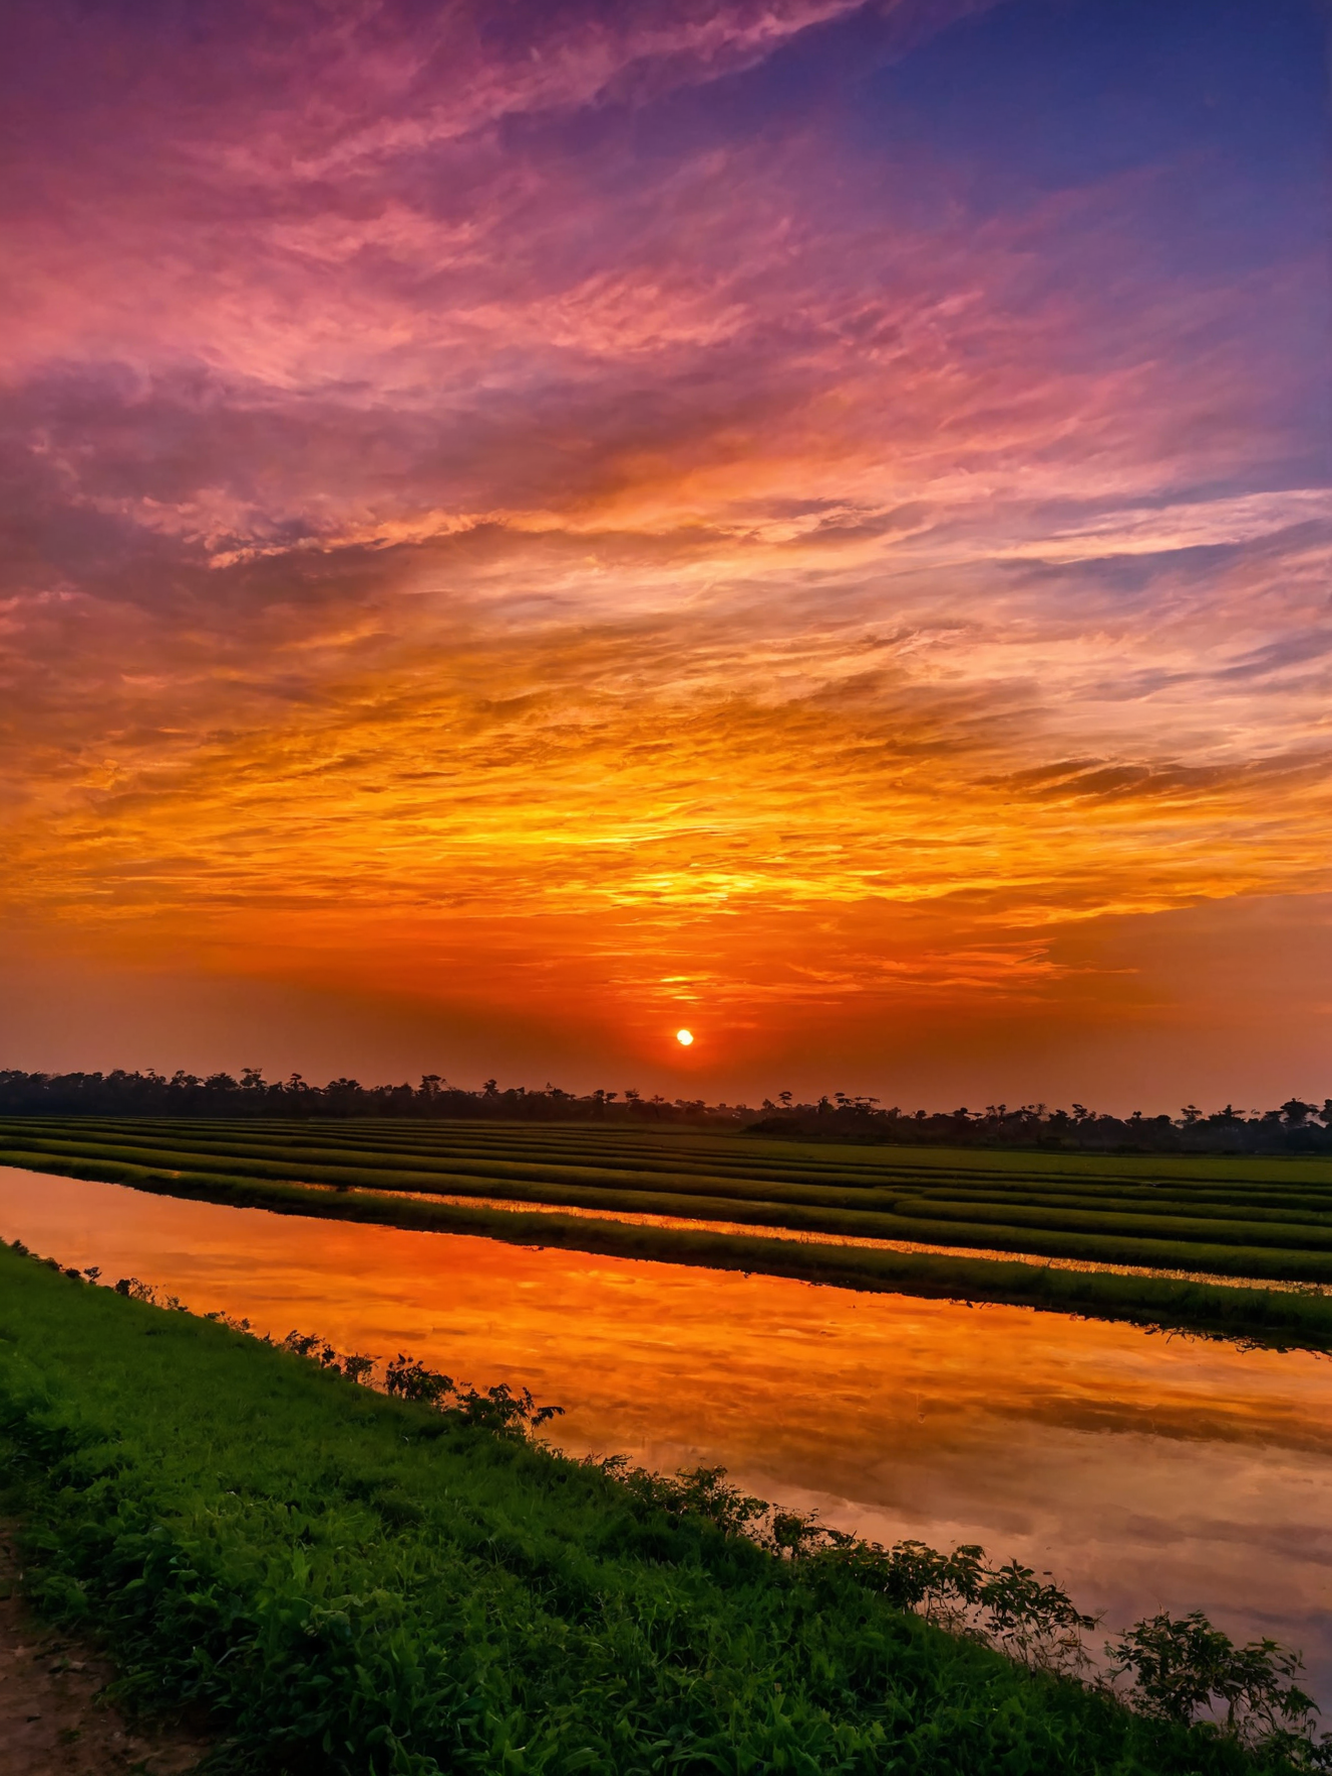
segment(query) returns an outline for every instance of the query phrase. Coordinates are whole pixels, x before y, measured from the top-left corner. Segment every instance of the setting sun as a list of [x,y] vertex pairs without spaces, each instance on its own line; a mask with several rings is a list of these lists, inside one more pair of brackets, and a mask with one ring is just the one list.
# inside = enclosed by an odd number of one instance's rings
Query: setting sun
[[694,1041],[694,1037],[691,1031],[687,1029],[681,1029],[676,1032],[676,1040],[681,1046],[688,1047],[692,1045]]

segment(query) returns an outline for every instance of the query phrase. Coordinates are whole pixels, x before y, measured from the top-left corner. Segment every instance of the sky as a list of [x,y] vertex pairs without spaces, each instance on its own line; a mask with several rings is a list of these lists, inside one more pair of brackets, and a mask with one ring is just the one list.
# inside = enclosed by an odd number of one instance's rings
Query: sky
[[0,560],[0,1067],[236,1069],[639,1090],[715,1100],[846,1089],[907,1107],[1042,1101],[1154,1110],[1332,1092],[1332,512],[1327,10],[1309,0],[215,0],[12,0],[0,22],[0,490],[5,538]]

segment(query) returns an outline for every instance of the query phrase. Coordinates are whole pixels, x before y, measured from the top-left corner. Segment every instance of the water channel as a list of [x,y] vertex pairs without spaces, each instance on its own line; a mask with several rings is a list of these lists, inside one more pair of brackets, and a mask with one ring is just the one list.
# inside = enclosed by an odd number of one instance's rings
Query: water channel
[[1237,1639],[1265,1633],[1305,1651],[1310,1685],[1332,1718],[1332,1359],[1260,1350],[1018,1308],[980,1307],[446,1234],[347,1224],[199,1203],[0,1167],[0,1234],[73,1266],[101,1265],[105,1281],[133,1273],[202,1312],[222,1309],[280,1337],[293,1328],[322,1334],[340,1348],[384,1358],[404,1350],[466,1382],[527,1384],[539,1400],[566,1406],[552,1439],[574,1454],[623,1452],[652,1469],[722,1464],[745,1488],[881,1542],[912,1536],[941,1547],[968,1540],[1052,1574],[1113,1629],[1159,1608],[1202,1609]]

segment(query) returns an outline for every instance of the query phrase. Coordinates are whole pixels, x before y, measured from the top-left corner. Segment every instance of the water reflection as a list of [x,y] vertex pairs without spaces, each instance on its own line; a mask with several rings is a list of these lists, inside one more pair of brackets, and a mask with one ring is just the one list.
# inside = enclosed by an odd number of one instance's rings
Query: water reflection
[[178,1294],[199,1312],[221,1307],[281,1336],[294,1325],[382,1358],[404,1349],[466,1381],[515,1380],[568,1409],[557,1438],[571,1452],[622,1451],[655,1468],[719,1462],[747,1487],[875,1539],[974,1540],[1051,1572],[1115,1626],[1158,1607],[1203,1609],[1234,1635],[1267,1633],[1304,1648],[1317,1692],[1332,1700],[1332,1363],[1305,1353],[1254,1351],[1010,1307],[961,1305],[438,1234],[276,1216],[0,1168],[0,1232],[75,1265],[100,1264],[109,1278],[132,1272]]

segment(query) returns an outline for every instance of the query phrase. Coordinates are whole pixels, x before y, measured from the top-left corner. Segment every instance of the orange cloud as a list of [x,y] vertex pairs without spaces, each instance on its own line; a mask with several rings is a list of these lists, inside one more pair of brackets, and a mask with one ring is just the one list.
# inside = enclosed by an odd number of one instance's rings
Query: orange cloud
[[[1331,503],[1311,439],[1308,357],[1323,276],[1305,250],[1181,259],[1175,237],[1205,175],[1185,159],[1069,177],[983,204],[967,154],[906,135],[858,148],[843,126],[862,40],[877,68],[984,6],[858,8],[839,0],[694,5],[519,10],[506,37],[478,11],[340,8],[213,46],[135,40],[131,21],[87,20],[66,69],[34,14],[15,115],[33,170],[7,197],[13,253],[0,459],[9,545],[0,568],[7,916],[36,953],[128,964],[426,1005],[561,1044],[651,1054],[661,1019],[702,1007],[756,1058],[813,1031],[837,1053],[908,1009],[966,1044],[997,1017],[1057,1020],[1098,997],[1107,1029],[1151,999],[1129,962],[1079,935],[1269,900],[1311,906],[1327,886]],[[43,109],[63,79],[82,97],[61,133]],[[797,81],[842,31],[826,89]],[[718,1064],[703,1023],[687,1068]],[[754,109],[744,82],[773,79],[778,97]],[[137,93],[105,74],[134,64]]]

